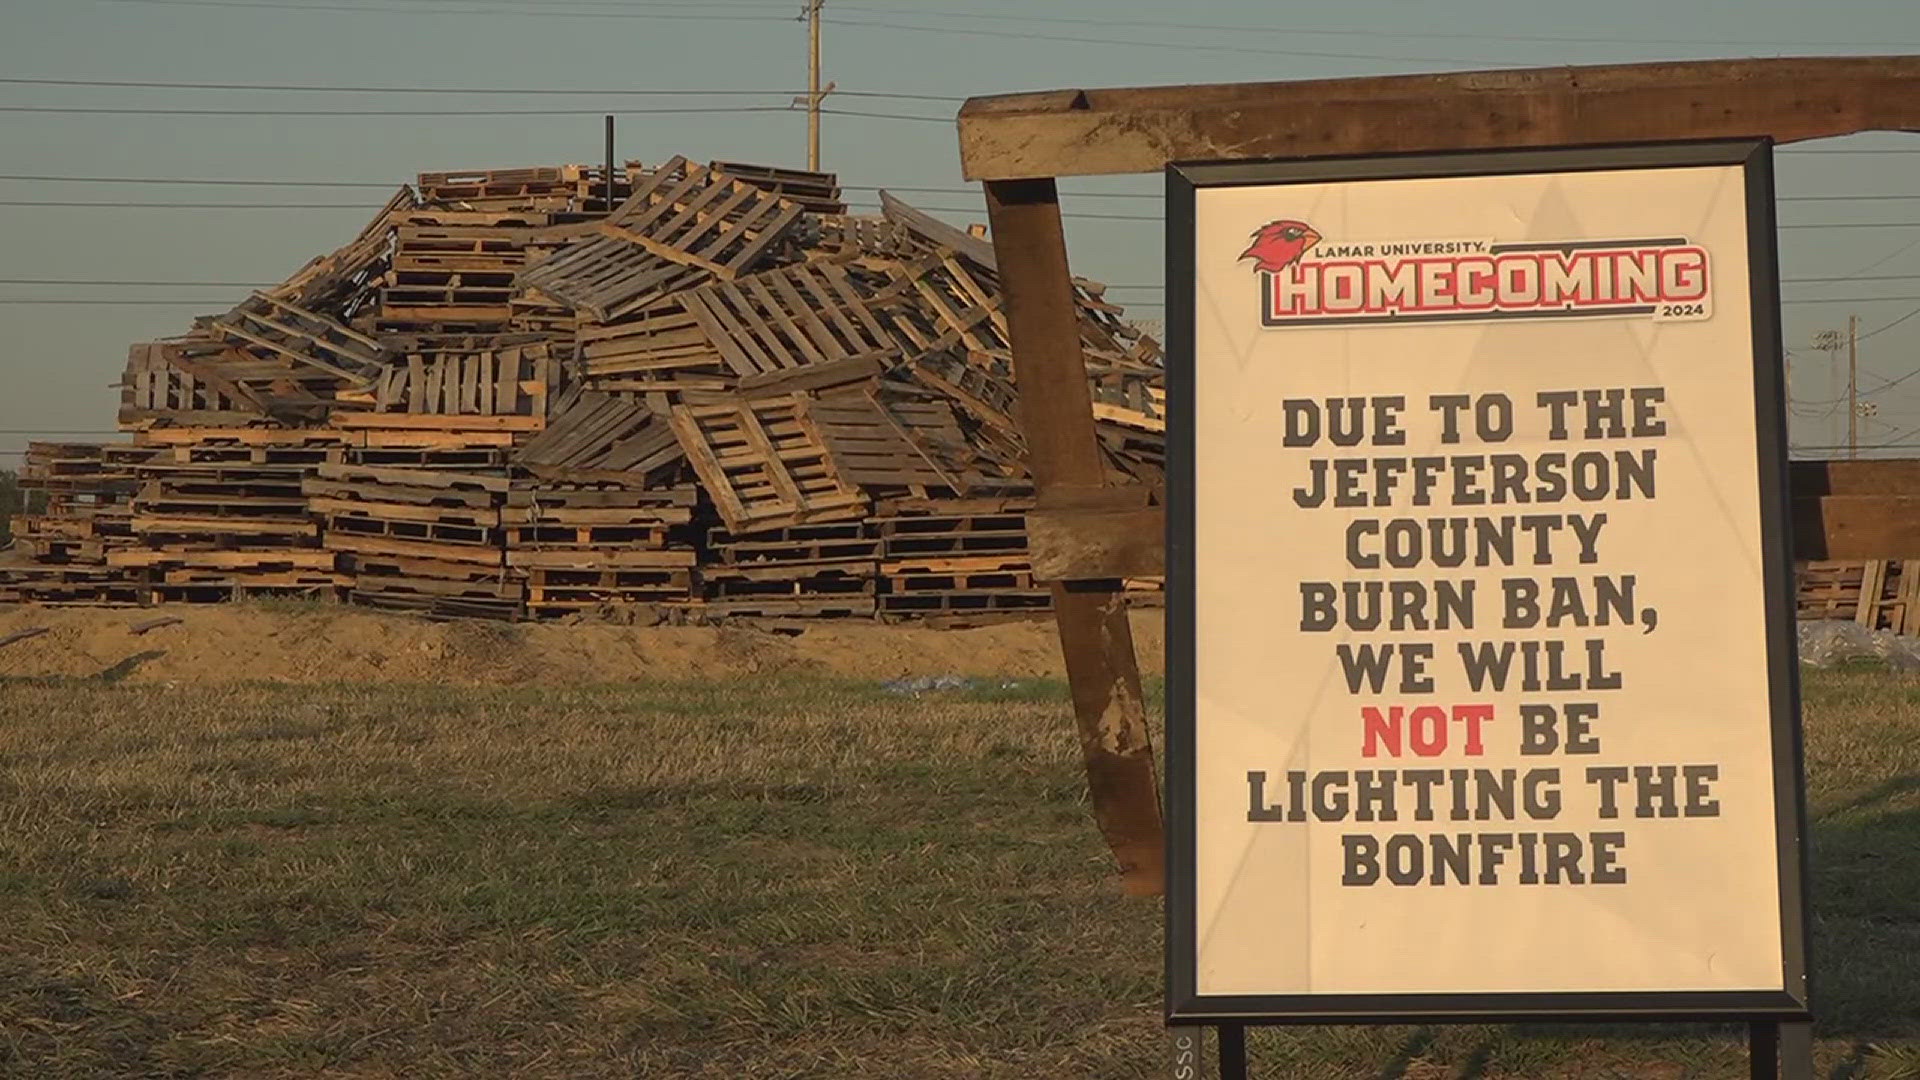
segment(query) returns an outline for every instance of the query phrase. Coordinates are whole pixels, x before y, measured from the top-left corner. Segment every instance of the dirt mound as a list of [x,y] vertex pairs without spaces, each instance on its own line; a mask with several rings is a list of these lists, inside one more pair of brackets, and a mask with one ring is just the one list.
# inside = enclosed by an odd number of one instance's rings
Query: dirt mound
[[[947,674],[1031,677],[1065,675],[1052,620],[1047,619],[956,631],[825,620],[795,635],[744,627],[441,623],[338,606],[226,604],[143,609],[0,607],[0,637],[43,626],[47,632],[0,646],[0,676],[103,676],[141,682],[417,682],[471,685],[600,683],[663,678],[705,678],[780,673],[880,679]],[[1132,624],[1144,671],[1161,671],[1162,625],[1159,611],[1135,612]],[[166,616],[182,620],[137,635],[132,628]]]

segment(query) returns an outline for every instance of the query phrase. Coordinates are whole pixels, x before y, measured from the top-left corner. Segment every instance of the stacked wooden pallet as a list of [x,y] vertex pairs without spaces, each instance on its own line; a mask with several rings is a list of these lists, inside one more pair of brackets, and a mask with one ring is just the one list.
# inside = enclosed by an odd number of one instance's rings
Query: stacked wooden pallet
[[438,613],[465,613],[517,617],[525,591],[507,576],[504,565],[500,508],[509,483],[505,476],[437,469],[384,468],[354,465],[324,465],[304,482],[309,511],[324,530],[325,549],[337,554],[351,578],[351,599],[371,606]]
[[504,509],[506,566],[527,581],[530,614],[536,617],[559,616],[621,604],[655,607],[685,605],[695,598],[695,521],[700,495],[666,419],[637,396],[587,390],[577,383],[556,399],[554,420],[546,431],[517,449],[513,459],[515,475]]
[[890,620],[923,617],[954,623],[974,623],[1051,611],[1051,595],[1045,586],[1032,580],[1024,512],[1032,507],[1030,500],[902,500],[882,507],[872,524],[881,544],[881,614]]
[[1820,561],[1801,563],[1798,568],[1798,617],[1803,620],[1838,620],[1854,622],[1869,629],[1888,630],[1909,635],[1920,635],[1920,561],[1878,560],[1874,561]]
[[108,554],[108,565],[145,570],[151,600],[229,599],[262,591],[277,593],[331,593],[345,581],[336,574],[333,556],[321,547],[318,527],[309,519],[301,482],[314,456],[329,452],[315,447],[299,447],[293,461],[252,460],[286,447],[240,446],[230,442],[166,447],[134,468],[140,484],[133,500],[132,529],[140,544]]
[[72,565],[104,565],[109,551],[132,543],[132,498],[137,482],[125,447],[99,444],[35,442],[28,446],[21,481],[23,490],[41,492],[46,504],[40,513],[15,517],[10,528],[20,552],[41,563]]
[[735,534],[720,526],[709,531],[706,548],[710,556],[702,571],[707,593],[701,612],[708,618],[872,617],[876,612],[879,542],[864,519],[795,525]]
[[567,483],[530,479],[513,482],[503,511],[505,561],[510,571],[526,580],[529,612],[536,617],[557,616],[619,604],[682,605],[692,598],[696,555],[687,539],[697,492],[693,487],[659,490],[608,483]]
[[[260,590],[338,591],[354,601],[439,615],[560,616],[616,605],[675,609],[693,619],[848,616],[982,621],[1047,611],[1050,593],[1031,578],[1024,515],[1031,506],[999,275],[990,243],[883,194],[880,215],[849,215],[833,175],[676,157],[650,169],[631,161],[615,176],[582,166],[421,174],[344,245],[175,338],[136,345],[129,354],[119,416],[133,450],[79,449],[38,469],[50,486],[116,462],[121,489],[64,500],[25,531],[35,557],[116,571],[148,601],[210,599]],[[1132,327],[1094,281],[1075,282],[1098,431],[1115,480],[1159,486],[1164,436],[1159,346]]]

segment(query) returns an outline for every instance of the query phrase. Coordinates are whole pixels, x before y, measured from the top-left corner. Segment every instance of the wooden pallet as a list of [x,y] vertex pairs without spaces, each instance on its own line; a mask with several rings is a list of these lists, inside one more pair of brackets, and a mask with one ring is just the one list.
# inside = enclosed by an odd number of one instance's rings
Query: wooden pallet
[[846,214],[836,174],[787,169],[741,163],[716,161],[709,164],[709,169],[743,181],[792,201],[809,213],[831,215]]
[[[389,493],[396,490],[416,495],[424,495],[429,503],[437,493],[461,493],[492,499],[505,496],[512,482],[502,473],[457,471],[431,468],[380,467],[354,464],[328,464],[315,468],[312,478],[337,484],[356,485],[371,493],[369,497],[388,502]],[[472,500],[463,500],[460,505],[472,505]]]
[[628,546],[652,549],[664,548],[669,532],[667,525],[651,522],[624,522],[593,524],[518,524],[506,526],[506,545],[511,548],[524,548],[566,549]]
[[868,506],[866,495],[839,475],[808,416],[805,397],[790,395],[723,405],[681,405],[672,411],[672,426],[682,448],[730,530],[740,532],[820,521],[860,518]]
[[867,594],[850,594],[841,596],[819,597],[760,596],[728,599],[710,599],[692,609],[701,617],[711,620],[740,619],[821,618],[873,618],[877,609],[874,596]]
[[720,567],[750,568],[766,566],[776,567],[877,559],[881,541],[869,533],[864,521],[841,522],[809,524],[742,534],[716,529],[709,531],[706,545],[715,557],[712,569]]
[[[324,538],[324,546],[327,550],[340,552],[349,557],[346,565],[357,566],[379,560],[405,560],[417,566],[454,564],[463,568],[478,567],[497,572],[505,568],[505,553],[498,543],[447,543],[409,538],[394,538],[329,529]],[[469,568],[463,576],[472,575]]]
[[[622,520],[655,520],[671,524],[685,524],[692,520],[692,509],[698,501],[698,489],[690,485],[655,488],[628,486],[633,478],[628,477],[629,483],[609,482],[570,482],[516,479],[506,494],[507,522],[512,523],[568,522],[586,520],[575,515],[609,511],[632,516]],[[595,517],[596,522],[613,520]]]
[[450,445],[446,446],[368,446],[349,448],[342,457],[345,464],[373,467],[432,469],[447,469],[468,472],[505,468],[510,452],[504,447]]
[[[434,204],[497,212],[558,211],[581,208],[589,202],[602,203],[606,171],[588,166],[570,165],[565,166],[459,172],[420,173],[417,180],[422,200]],[[624,176],[616,173],[616,198],[626,184]]]
[[502,274],[511,277],[528,264],[527,246],[537,230],[550,223],[546,215],[524,227],[472,223],[462,220],[465,215],[438,213],[406,215],[396,227],[390,273],[401,274],[430,271]]
[[352,388],[366,389],[385,367],[388,357],[380,342],[329,317],[259,291],[226,314],[196,321],[199,327],[216,338],[243,350],[258,350],[263,354],[318,370]]
[[338,568],[338,553],[324,550],[277,547],[246,549],[223,548],[210,550],[133,548],[109,552],[106,565],[116,567],[145,568],[169,568],[234,573],[311,571],[332,572]]
[[1851,621],[1871,629],[1889,630],[1908,635],[1920,635],[1920,560],[1820,561],[1800,563],[1797,576],[1797,616],[1803,620],[1837,619]]
[[222,373],[218,364],[195,357],[189,349],[175,343],[145,342],[129,346],[127,364],[120,379],[121,401],[118,418],[123,426],[159,419],[175,421],[190,415],[202,422],[240,424],[265,418],[268,403],[245,386]]
[[466,581],[488,583],[497,592],[507,582],[516,580],[498,559],[490,563],[437,558],[409,547],[396,550],[374,550],[341,552],[340,569],[359,578],[398,578],[433,581]]
[[504,561],[511,568],[530,571],[537,569],[592,570],[663,569],[692,569],[697,563],[697,554],[690,550],[666,550],[614,545],[594,547],[538,548],[515,547],[504,550]]
[[0,567],[0,603],[74,603],[118,606],[139,604],[145,599],[143,593],[144,579],[137,572],[94,566],[29,565]]
[[562,614],[610,605],[686,601],[692,596],[692,571],[681,569],[596,569],[537,568],[528,571],[528,602],[531,613],[537,616]]
[[817,596],[873,593],[876,589],[878,563],[870,558],[767,564],[727,564],[707,566],[701,575],[710,598],[729,598],[770,595]]
[[682,303],[674,301],[611,322],[585,321],[575,330],[581,374],[591,389],[607,391],[673,392],[726,390],[735,382],[720,353],[695,315]]
[[1020,430],[1017,418],[1017,397],[1011,378],[1000,374],[991,363],[970,362],[964,355],[949,350],[920,355],[912,363],[912,371],[917,379],[944,394],[980,422],[1012,437],[1018,437]]
[[921,304],[895,308],[894,328],[921,353],[958,348],[970,352],[1011,353],[1011,342],[996,283],[988,273],[947,249],[898,265],[894,275],[918,295]]
[[356,593],[363,595],[373,593],[518,601],[525,598],[527,590],[523,582],[514,578],[475,576],[456,572],[433,576],[385,574],[362,571],[353,576],[351,583]]
[[901,563],[938,557],[1024,556],[1027,549],[1025,518],[1022,514],[932,514],[876,518],[872,524],[883,542],[882,555],[887,562]]
[[881,265],[897,262],[912,257],[913,242],[905,228],[881,215],[818,215],[812,222],[814,231],[810,237],[809,260],[817,262],[843,262],[864,261]]
[[744,379],[808,365],[861,360],[888,366],[904,355],[903,345],[875,313],[890,304],[898,288],[880,280],[875,283],[856,282],[847,268],[833,264],[797,265],[694,288],[684,294],[684,303],[731,370]]
[[597,232],[526,268],[519,284],[570,304],[604,321],[644,309],[672,293],[716,279],[728,281],[754,269],[763,255],[802,214],[798,205],[746,183],[677,158],[636,182],[632,196],[597,226]]
[[977,456],[949,406],[944,401],[886,400],[871,391],[827,393],[810,402],[808,410],[839,473],[851,483],[878,494],[902,491],[925,498],[933,494],[965,498],[977,489],[997,486],[991,468]]
[[436,621],[463,619],[480,619],[502,621],[516,621],[525,616],[525,603],[520,599],[466,596],[445,596],[413,591],[355,587],[348,592],[349,603],[395,612],[414,614]]

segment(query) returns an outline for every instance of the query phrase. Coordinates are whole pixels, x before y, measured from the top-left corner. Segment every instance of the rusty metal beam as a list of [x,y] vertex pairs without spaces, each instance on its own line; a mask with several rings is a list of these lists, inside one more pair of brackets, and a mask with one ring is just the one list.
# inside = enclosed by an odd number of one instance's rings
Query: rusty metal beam
[[962,171],[972,180],[1157,172],[1171,161],[1253,159],[1771,135],[1782,142],[1878,130],[1920,130],[1920,56],[1755,59],[1529,69],[1289,82],[1076,90],[973,98],[959,112]]
[[[1091,399],[1055,184],[1047,179],[986,184],[987,209],[1004,291],[1021,421],[1038,498],[1043,504],[1104,484],[1105,471],[1092,418]],[[1120,867],[1127,892],[1153,896],[1163,890],[1163,843],[1157,782],[1141,684],[1120,582],[1055,583],[1051,589],[1096,819]]]

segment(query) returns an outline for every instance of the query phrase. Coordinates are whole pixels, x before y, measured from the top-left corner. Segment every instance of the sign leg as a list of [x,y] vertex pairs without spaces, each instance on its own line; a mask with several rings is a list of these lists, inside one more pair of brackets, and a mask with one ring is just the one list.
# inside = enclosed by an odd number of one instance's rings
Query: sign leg
[[1223,1024],[1218,1027],[1219,1053],[1219,1070],[1220,1080],[1247,1080],[1247,1061],[1245,1037],[1245,1026],[1236,1024]]
[[1813,1032],[1811,1022],[1788,1022],[1779,1025],[1779,1074],[1782,1080],[1814,1080],[1815,1075],[1813,1060]]
[[1780,1024],[1769,1021],[1755,1021],[1749,1027],[1750,1080],[1779,1080],[1779,1052]]

